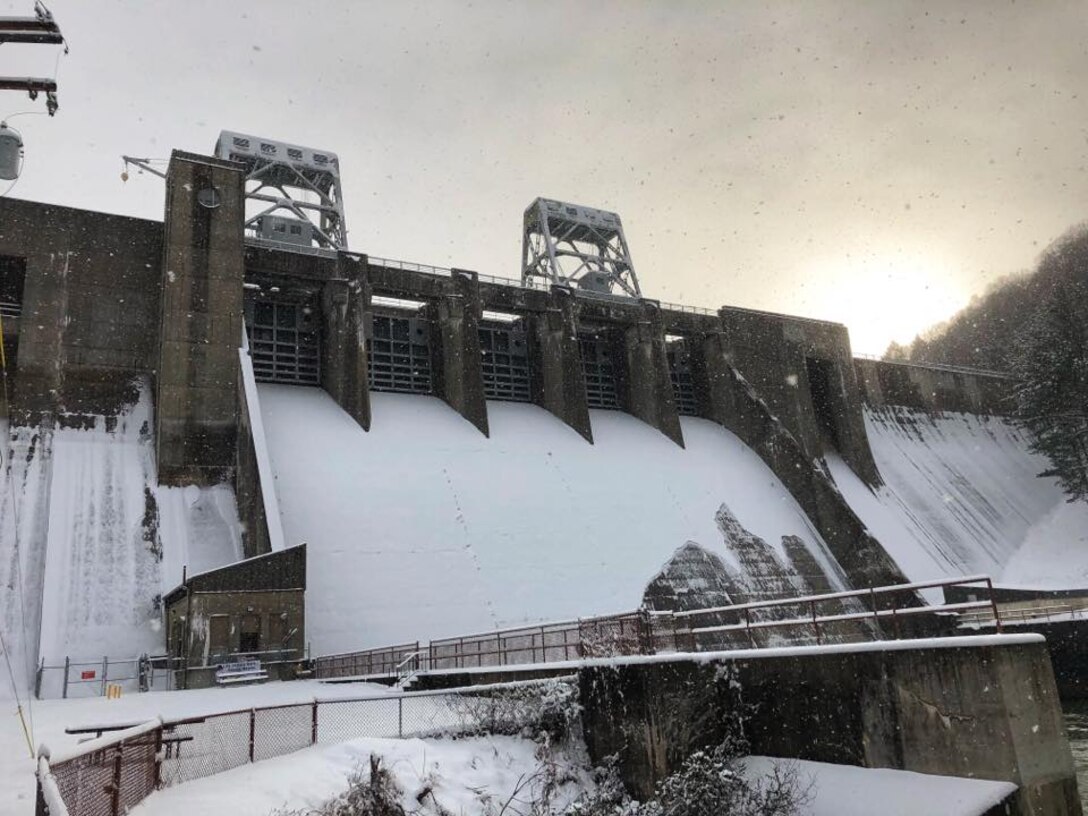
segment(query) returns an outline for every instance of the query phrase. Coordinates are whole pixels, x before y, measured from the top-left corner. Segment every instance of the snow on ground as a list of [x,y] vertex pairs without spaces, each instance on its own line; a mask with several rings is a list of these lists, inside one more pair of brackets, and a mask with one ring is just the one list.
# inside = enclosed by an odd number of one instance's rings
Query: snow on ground
[[802,812],[806,816],[872,816],[875,812],[885,816],[980,816],[1014,792],[1017,787],[1012,783],[925,774],[889,769],[874,769],[801,760],[784,760],[765,757],[750,757],[745,760],[745,775],[749,779],[770,774],[775,766],[794,766],[802,785],[811,784],[811,799]]
[[[34,701],[26,716],[33,721],[33,746],[45,744],[54,752],[70,748],[86,737],[64,734],[65,729],[91,725],[130,724],[145,722],[158,716],[169,720],[263,706],[297,703],[336,697],[351,698],[389,693],[388,687],[366,683],[324,684],[313,681],[290,681],[240,687],[125,694],[119,699],[100,698]],[[0,713],[0,814],[32,813],[34,798],[34,766],[12,702],[5,702]],[[193,812],[218,812],[214,809]]]
[[829,469],[844,497],[912,581],[978,573],[990,574],[998,583],[1021,586],[1088,587],[1088,547],[1083,546],[1088,525],[1088,504],[1068,505],[1055,479],[1037,477],[1049,466],[1046,458],[1029,452],[1026,435],[1007,419],[958,413],[935,415],[909,409],[865,409],[865,422],[872,452],[885,484],[874,492],[864,485],[836,454],[826,458]]
[[718,425],[701,419],[682,417],[686,450],[635,418],[617,411],[591,411],[595,444],[590,444],[542,408],[527,404],[489,402],[490,438],[485,437],[438,398],[373,392],[371,432],[364,432],[322,389],[261,384],[260,399],[287,544],[308,542],[307,634],[315,655],[526,623],[625,611],[639,607],[646,584],[680,546],[691,540],[738,567],[714,519],[723,502],[747,529],[765,539],[784,558],[781,536],[798,535],[829,573],[838,574],[819,536],[785,488],[755,453]]
[[[512,737],[494,736],[464,739],[359,739],[333,746],[312,748],[156,792],[130,813],[160,816],[188,816],[193,813],[229,812],[235,816],[266,816],[277,808],[314,808],[344,791],[348,774],[359,767],[367,767],[371,754],[381,755],[403,792],[402,806],[411,813],[421,809],[424,813],[483,814],[487,800],[493,802],[497,814],[516,792],[525,797],[531,786],[524,783],[542,769],[536,754],[539,745],[530,740]],[[569,771],[575,780],[562,785],[551,801],[560,810],[590,783],[583,763],[559,753],[552,755],[562,771]],[[431,792],[420,800],[415,797],[427,788]]]
[[[92,427],[59,427],[54,430],[16,428],[12,441],[13,485],[4,484],[0,538],[0,588],[5,640],[10,637],[14,654],[23,656],[30,672],[42,656],[48,665],[63,664],[66,655],[77,661],[126,658],[164,650],[156,596],[180,583],[182,563],[194,572],[240,559],[240,528],[232,488],[159,488],[156,482],[151,401],[148,384],[141,384],[138,400],[115,417],[91,416]],[[14,560],[16,515],[19,520],[26,641],[24,650]],[[47,681],[60,688],[60,671],[47,674]]]
[[[367,738],[304,750],[158,791],[131,813],[182,816],[195,812],[229,812],[238,816],[266,816],[277,808],[302,809],[317,807],[347,789],[346,777],[359,767],[366,768],[372,753],[381,756],[402,790],[404,809],[451,813],[472,816],[498,812],[518,788],[542,769],[537,745],[527,739],[494,736],[468,739],[398,740]],[[980,816],[1017,790],[1013,783],[922,774],[898,770],[865,768],[808,761],[750,757],[744,760],[744,775],[751,780],[770,774],[776,766],[794,768],[800,789],[808,789],[809,799],[800,816],[871,816],[878,801],[881,816]],[[572,778],[551,801],[557,812],[592,785],[585,757],[578,754],[555,753],[550,757]],[[523,788],[518,798],[528,798],[531,783]],[[416,797],[425,789],[433,791],[420,802]]]

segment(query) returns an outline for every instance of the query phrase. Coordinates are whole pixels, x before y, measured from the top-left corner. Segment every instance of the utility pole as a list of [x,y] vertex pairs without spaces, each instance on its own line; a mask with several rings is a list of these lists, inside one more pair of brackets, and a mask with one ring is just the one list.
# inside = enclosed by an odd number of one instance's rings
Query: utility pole
[[[31,17],[0,17],[0,45],[7,43],[28,44],[48,44],[57,45],[64,44],[64,38],[58,25],[50,12],[41,1],[35,2],[35,15]],[[36,77],[0,77],[0,91],[7,90],[26,91],[33,101],[43,91],[46,95],[46,104],[49,115],[54,115],[58,107],[57,96],[57,84],[55,79]]]

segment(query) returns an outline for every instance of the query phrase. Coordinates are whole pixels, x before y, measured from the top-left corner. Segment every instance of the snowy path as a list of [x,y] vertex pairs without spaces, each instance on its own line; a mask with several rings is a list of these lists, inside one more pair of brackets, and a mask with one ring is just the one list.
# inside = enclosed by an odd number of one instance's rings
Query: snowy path
[[724,503],[746,529],[761,537],[787,562],[782,536],[793,535],[802,539],[817,563],[834,575],[839,571],[804,513],[759,457],[723,428],[705,420],[683,417],[686,450],[633,417],[616,411],[593,411],[594,445],[542,409],[528,404],[489,402],[491,434],[488,439],[437,398],[383,393],[372,393],[373,423],[367,434],[320,389],[262,384],[260,398],[287,543],[308,542],[307,629],[315,654],[486,630],[496,627],[625,611],[639,607],[647,583],[685,542],[694,541],[742,572],[744,566],[724,543],[717,516]]

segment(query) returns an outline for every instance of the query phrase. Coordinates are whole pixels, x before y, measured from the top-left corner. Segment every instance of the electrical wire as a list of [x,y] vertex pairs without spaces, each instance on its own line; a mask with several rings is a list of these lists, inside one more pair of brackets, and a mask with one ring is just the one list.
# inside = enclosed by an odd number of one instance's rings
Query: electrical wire
[[[0,315],[0,380],[7,423],[8,440],[0,440],[0,464],[9,488],[13,527],[14,555],[13,559],[18,595],[20,622],[23,644],[24,668],[28,657],[27,648],[29,642],[26,618],[26,597],[22,566],[22,553],[20,545],[20,527],[14,482],[13,457],[7,456],[7,462],[3,461],[4,453],[9,449],[11,429],[11,414],[9,380],[6,349],[3,339],[3,321]],[[34,736],[34,721],[31,694],[27,698],[27,714],[29,725],[23,715],[23,707],[19,695],[18,686],[10,660],[10,655],[0,630],[0,648],[4,650],[5,660],[17,706],[17,712],[23,728],[31,758],[34,758],[33,740]]]

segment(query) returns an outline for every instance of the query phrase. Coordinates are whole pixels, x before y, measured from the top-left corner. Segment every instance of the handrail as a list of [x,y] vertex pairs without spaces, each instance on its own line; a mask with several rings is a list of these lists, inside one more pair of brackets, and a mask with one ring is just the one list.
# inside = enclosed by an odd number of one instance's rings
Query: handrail
[[717,317],[719,312],[714,309],[704,307],[692,306],[662,301],[659,304],[662,309]]
[[990,577],[985,575],[975,575],[962,578],[937,580],[908,583],[814,595],[775,599],[750,603],[690,610],[673,613],[676,617],[687,617],[704,614],[739,611],[769,607],[861,597],[870,597],[892,593],[966,584],[985,583],[992,589]]
[[855,359],[863,359],[887,364],[927,369],[931,369],[968,374],[995,377],[1005,379],[1016,379],[1015,375],[1009,372],[1005,372],[968,366],[929,362],[892,360],[884,359],[881,356],[867,353],[855,352],[853,355]]
[[441,277],[450,277],[452,273],[451,269],[432,265],[406,261],[368,256],[367,261],[368,265],[375,265],[407,271],[414,271]]
[[[388,676],[400,670],[389,671],[392,662],[382,658],[399,653],[402,665],[417,655],[402,655],[403,650],[417,647],[419,671],[429,670],[533,663],[554,661],[556,653],[569,660],[572,652],[579,658],[603,646],[616,654],[660,652],[660,648],[698,652],[697,634],[807,625],[813,627],[817,642],[822,642],[821,623],[891,619],[898,629],[898,618],[921,614],[961,613],[989,607],[997,628],[1001,632],[1001,614],[994,599],[991,579],[984,574],[924,581],[675,612],[641,610],[613,615],[537,624],[432,640],[421,648],[418,643],[316,657],[317,678],[344,676],[337,673],[365,665],[367,669],[381,668],[366,676]],[[878,599],[933,588],[984,583],[989,599],[955,604],[904,606],[892,601],[890,610],[878,608]],[[810,614],[802,618],[771,620],[753,619],[753,611],[808,604]],[[818,614],[817,605],[822,603],[867,598],[869,610],[836,614]],[[742,623],[694,627],[688,622],[697,616],[724,614],[744,615]],[[613,643],[601,642],[601,637],[614,636]],[[663,621],[659,629],[654,621]]]

